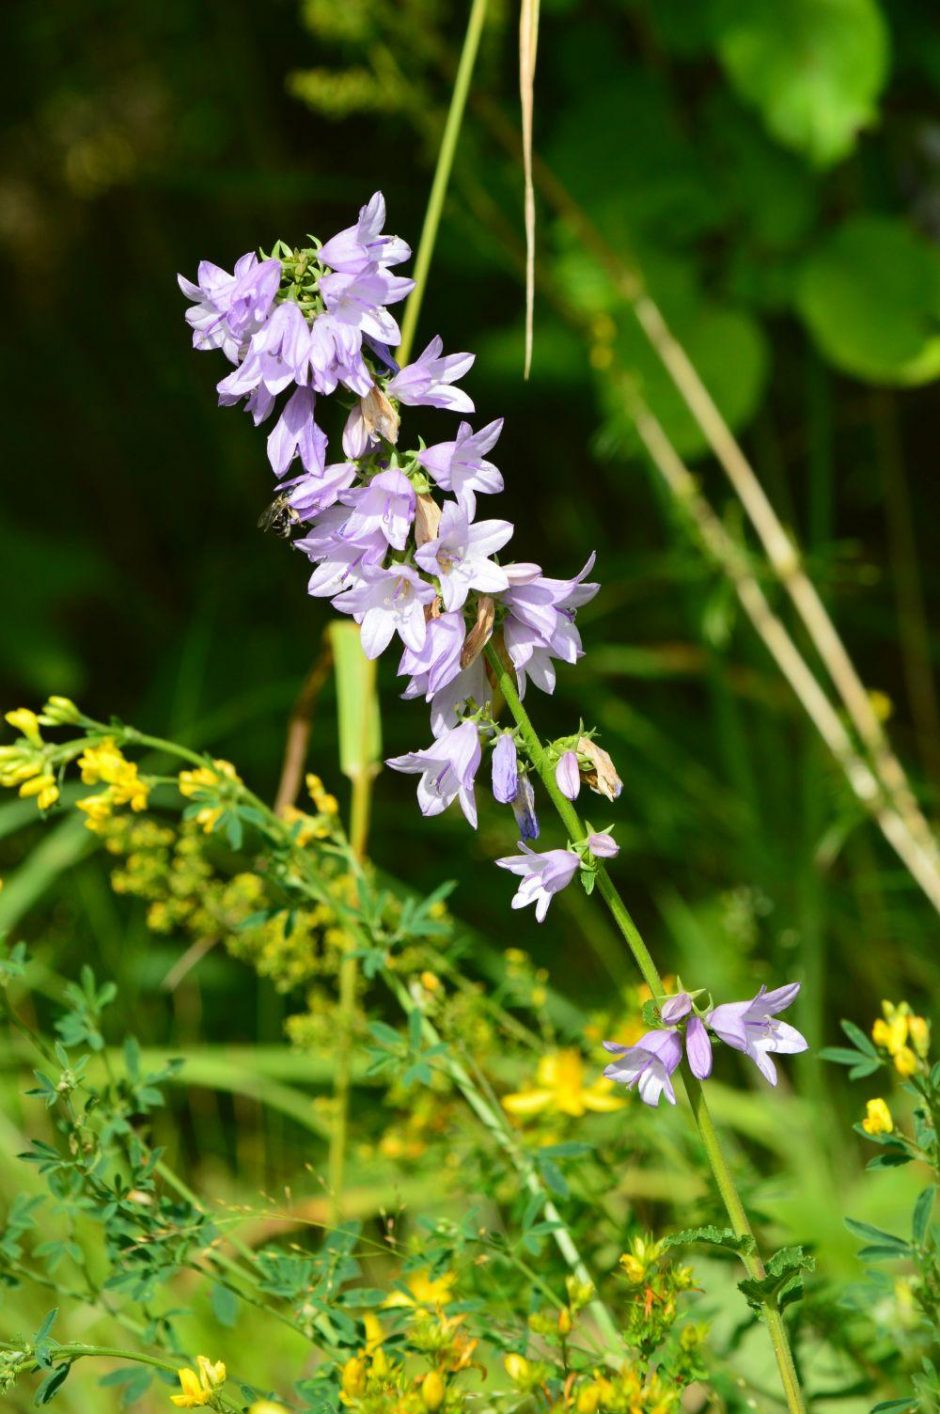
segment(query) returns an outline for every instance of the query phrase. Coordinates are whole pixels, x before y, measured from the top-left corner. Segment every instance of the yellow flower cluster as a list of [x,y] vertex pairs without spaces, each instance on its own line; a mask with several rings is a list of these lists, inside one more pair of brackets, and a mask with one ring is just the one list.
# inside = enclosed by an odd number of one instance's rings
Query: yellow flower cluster
[[923,1017],[915,1014],[907,1002],[895,1004],[883,999],[882,1005],[883,1016],[875,1020],[871,1033],[873,1041],[890,1056],[897,1072],[904,1078],[909,1078],[925,1066],[930,1044],[930,1023]]
[[17,788],[21,797],[35,799],[39,810],[48,810],[59,798],[59,788],[51,764],[51,754],[41,736],[39,717],[29,709],[21,708],[6,712],[5,717],[6,722],[20,732],[20,739],[13,745],[0,747],[0,785],[7,788]]
[[127,805],[134,812],[144,811],[148,803],[150,784],[140,777],[136,763],[128,761],[112,737],[107,737],[96,743],[87,745],[77,762],[84,785],[105,785],[106,789],[76,802],[77,808],[85,813],[87,828],[100,834],[116,807]]
[[534,1084],[521,1091],[503,1096],[502,1103],[507,1112],[518,1118],[528,1118],[545,1112],[579,1118],[589,1111],[598,1113],[609,1112],[622,1108],[624,1100],[615,1094],[613,1082],[601,1076],[587,1083],[585,1075],[585,1062],[580,1052],[570,1048],[548,1053],[538,1060]]
[[199,1355],[197,1359],[198,1373],[189,1368],[181,1368],[177,1372],[182,1392],[171,1396],[172,1404],[182,1408],[204,1407],[212,1404],[216,1394],[226,1382],[226,1366],[221,1362],[211,1363],[206,1356]]
[[213,759],[211,768],[206,766],[180,771],[178,777],[178,789],[185,798],[208,802],[195,816],[196,822],[206,835],[212,833],[225,810],[225,803],[218,800],[219,794],[225,794],[225,786],[240,785],[242,781],[231,762]]

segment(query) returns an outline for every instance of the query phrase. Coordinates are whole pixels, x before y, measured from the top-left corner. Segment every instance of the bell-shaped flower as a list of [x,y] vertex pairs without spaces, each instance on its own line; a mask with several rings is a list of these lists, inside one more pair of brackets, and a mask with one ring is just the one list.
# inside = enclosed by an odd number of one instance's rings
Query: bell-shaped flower
[[377,191],[367,204],[360,209],[357,224],[343,230],[325,242],[318,253],[320,261],[335,271],[357,274],[372,264],[389,267],[410,259],[411,247],[401,238],[381,233],[386,219],[386,208],[383,194]]
[[360,625],[362,648],[368,658],[378,658],[396,633],[406,646],[417,651],[423,647],[426,636],[426,624],[424,606],[434,600],[436,591],[409,566],[399,563],[386,568],[367,572],[367,578],[355,588],[347,590],[334,600],[334,607],[341,612],[352,614]]
[[558,849],[537,853],[519,841],[520,854],[496,859],[497,865],[519,876],[521,881],[511,905],[514,910],[534,903],[537,922],[544,922],[552,897],[570,884],[580,867],[580,857],[573,851]]
[[474,517],[476,509],[476,493],[497,494],[504,489],[503,477],[495,465],[485,459],[485,453],[493,448],[502,430],[503,419],[497,419],[474,433],[467,422],[460,422],[455,440],[432,445],[418,454],[418,461],[442,490],[450,491],[470,518]]
[[397,322],[385,306],[403,299],[415,286],[412,280],[386,274],[373,265],[358,273],[334,273],[320,278],[319,287],[327,313],[338,323],[346,325],[387,344],[400,342],[400,331]]
[[722,1004],[710,1011],[705,1019],[708,1026],[722,1041],[748,1055],[771,1084],[777,1084],[777,1073],[769,1053],[794,1054],[808,1049],[808,1042],[796,1028],[776,1019],[778,1013],[792,1004],[800,990],[800,983],[792,983],[768,992],[763,985],[755,997],[746,1001]]
[[238,363],[248,339],[262,327],[269,314],[280,283],[281,266],[278,260],[260,262],[253,252],[239,258],[232,274],[207,261],[199,262],[196,284],[179,275],[178,282],[183,293],[196,304],[184,315],[193,331],[193,346],[200,350],[220,348],[231,363]]
[[471,589],[487,594],[499,593],[508,587],[508,579],[504,570],[489,558],[506,544],[513,534],[513,525],[508,521],[492,520],[471,523],[463,510],[454,502],[447,502],[444,507],[436,538],[423,545],[415,554],[415,562],[428,573],[438,577],[443,605],[448,611],[461,609]]
[[604,1048],[619,1057],[606,1067],[603,1073],[608,1078],[632,1088],[636,1087],[643,1102],[655,1108],[663,1095],[670,1104],[676,1105],[676,1097],[671,1078],[682,1058],[682,1040],[674,1030],[656,1030],[647,1033],[634,1045],[625,1047],[615,1042],[604,1041]]
[[277,306],[265,325],[252,337],[244,362],[217,385],[220,405],[229,406],[261,386],[272,396],[280,393],[295,381],[297,369],[302,366],[310,338],[310,329],[297,304],[288,300]]
[[285,484],[285,492],[290,507],[301,522],[310,522],[326,509],[334,506],[341,492],[351,486],[358,473],[358,468],[354,462],[341,462],[325,467],[322,472],[305,475]]
[[481,760],[481,749],[478,729],[473,722],[463,722],[434,740],[428,749],[388,759],[386,764],[393,769],[406,773],[420,773],[417,791],[419,806],[425,817],[440,814],[456,797],[468,822],[476,829],[477,811],[474,792],[474,779]]
[[402,696],[407,700],[422,696],[428,701],[457,677],[461,671],[460,663],[466,632],[463,616],[458,613],[446,613],[428,621],[424,643],[419,651],[405,647],[398,668],[399,675],[408,675],[411,679]]
[[462,670],[449,682],[438,689],[431,698],[431,727],[434,735],[438,736],[452,727],[459,721],[471,705],[482,707],[490,700],[490,691],[485,669],[484,659],[480,656]]
[[538,839],[540,832],[540,828],[535,806],[535,792],[528,774],[520,773],[517,792],[512,802],[512,807],[521,842]]
[[324,471],[327,446],[327,436],[315,421],[315,396],[310,388],[297,388],[285,404],[280,417],[267,439],[267,451],[270,464],[276,476],[281,477],[286,473],[291,463],[298,454],[306,472],[319,475]]
[[443,341],[436,335],[415,361],[405,366],[389,382],[386,390],[388,395],[407,405],[416,406],[428,406],[470,413],[474,412],[474,403],[464,391],[450,386],[468,371],[476,358],[472,353],[464,353],[442,356]]
[[347,533],[354,537],[379,531],[393,548],[401,551],[405,549],[415,514],[416,497],[411,482],[400,470],[391,469],[379,473],[365,486],[346,492],[341,498],[344,504],[352,508],[347,525]]

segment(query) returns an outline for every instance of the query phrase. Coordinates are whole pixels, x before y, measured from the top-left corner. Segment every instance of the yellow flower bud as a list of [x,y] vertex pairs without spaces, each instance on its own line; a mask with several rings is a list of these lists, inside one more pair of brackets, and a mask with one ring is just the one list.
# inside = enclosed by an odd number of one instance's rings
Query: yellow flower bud
[[930,1037],[930,1024],[923,1016],[915,1015],[909,1018],[908,1024],[909,1038],[916,1052],[922,1059],[926,1057],[929,1049]]
[[363,1360],[358,1357],[353,1357],[344,1364],[341,1377],[341,1386],[344,1394],[352,1398],[356,1397],[364,1391],[365,1385],[365,1366]]
[[516,1353],[509,1353],[504,1357],[503,1364],[509,1378],[513,1383],[520,1384],[525,1382],[529,1377],[531,1369],[529,1363],[525,1357]]
[[879,1097],[868,1101],[866,1107],[866,1115],[862,1122],[862,1128],[871,1136],[893,1132],[894,1122],[890,1111],[885,1101]]
[[872,1038],[878,1046],[885,1048],[893,1057],[907,1042],[909,1020],[906,1014],[896,1011],[890,1020],[877,1019],[872,1028]]
[[197,1364],[204,1384],[212,1388],[218,1388],[225,1384],[227,1374],[225,1364],[221,1361],[213,1363],[207,1357],[200,1355],[197,1358]]
[[894,1055],[895,1068],[902,1077],[907,1078],[914,1075],[918,1068],[918,1061],[914,1051],[905,1045],[900,1048]]
[[567,1307],[563,1307],[558,1313],[557,1324],[559,1333],[564,1336],[568,1335],[572,1328],[573,1324],[571,1312]]
[[440,1373],[433,1369],[423,1379],[420,1392],[422,1401],[426,1408],[433,1413],[439,1410],[444,1401],[446,1393],[446,1386]]
[[643,1281],[646,1274],[646,1266],[639,1258],[632,1254],[623,1254],[620,1259],[620,1264],[628,1280],[633,1284],[638,1284]]
[[53,694],[44,705],[42,716],[52,725],[75,724],[79,722],[81,715],[80,711],[76,704],[66,697]]
[[51,788],[55,789],[55,778],[50,772],[44,772],[28,779],[19,787],[19,796],[27,798],[40,796]]
[[29,709],[21,708],[6,712],[5,721],[16,729],[34,746],[41,747],[43,744],[37,715]]

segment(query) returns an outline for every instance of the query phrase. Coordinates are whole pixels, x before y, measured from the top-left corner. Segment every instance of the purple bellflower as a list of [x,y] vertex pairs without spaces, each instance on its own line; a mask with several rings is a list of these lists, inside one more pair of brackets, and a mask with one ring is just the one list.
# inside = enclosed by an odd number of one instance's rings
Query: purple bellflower
[[196,304],[184,315],[193,331],[193,346],[200,350],[219,348],[233,364],[239,361],[245,342],[263,325],[269,314],[280,283],[281,265],[276,259],[260,262],[253,252],[238,259],[232,275],[208,261],[200,262],[196,284],[178,275],[180,290]]
[[481,749],[478,729],[474,723],[465,721],[436,739],[428,749],[388,759],[387,763],[391,768],[404,773],[420,773],[417,791],[419,807],[424,816],[439,815],[456,797],[468,822],[476,829],[477,813],[474,790],[474,779],[481,760]]
[[512,807],[520,837],[521,842],[538,839],[540,832],[540,828],[535,806],[535,794],[528,773],[520,773],[517,792],[512,802]]
[[461,673],[460,660],[465,640],[465,627],[463,617],[460,613],[446,613],[427,621],[424,645],[418,651],[406,646],[399,663],[398,674],[409,676],[410,680],[402,696],[406,699],[424,697],[427,701],[453,681]]
[[570,750],[563,753],[556,764],[555,773],[555,779],[559,789],[566,798],[573,801],[578,797],[580,790],[580,775],[577,754]]
[[506,589],[509,582],[505,571],[489,558],[506,544],[513,534],[512,523],[500,520],[487,520],[472,524],[465,512],[454,502],[447,502],[443,509],[437,537],[417,550],[414,560],[423,570],[439,578],[441,597],[446,610],[457,610],[463,606],[471,589],[488,594],[494,594]]
[[415,361],[401,369],[390,381],[387,387],[388,395],[409,406],[430,406],[460,412],[473,413],[475,404],[463,390],[450,386],[467,372],[475,360],[473,353],[464,353],[442,356],[443,341],[436,335]]
[[603,1043],[606,1050],[617,1055],[618,1059],[606,1066],[604,1076],[630,1088],[637,1087],[642,1102],[656,1108],[662,1096],[672,1105],[677,1104],[671,1077],[682,1059],[682,1042],[677,1032],[670,1030],[655,1030],[645,1034],[635,1045],[627,1047],[608,1041]]
[[322,474],[325,468],[327,437],[314,420],[315,395],[310,388],[298,387],[285,405],[278,421],[267,440],[267,451],[270,464],[277,477],[285,475],[295,457],[299,456],[305,471],[312,474]]
[[347,533],[353,537],[379,531],[391,546],[400,551],[405,549],[415,514],[416,498],[411,482],[400,470],[393,469],[378,473],[366,486],[343,493],[342,502],[353,508],[347,523]]
[[364,582],[344,592],[333,601],[334,607],[341,612],[352,614],[360,625],[362,648],[368,658],[378,658],[397,632],[404,645],[417,651],[423,647],[426,636],[426,624],[424,606],[434,600],[434,590],[409,566],[399,563],[387,569],[367,570]]
[[519,876],[521,880],[511,905],[514,910],[534,903],[536,920],[543,922],[553,896],[569,885],[580,867],[580,857],[572,851],[556,849],[540,853],[533,851],[520,841],[520,854],[496,859],[497,865]]
[[792,1004],[800,990],[800,983],[792,983],[768,992],[763,985],[755,997],[746,1001],[722,1004],[710,1011],[705,1019],[708,1026],[722,1041],[748,1055],[771,1084],[777,1084],[776,1068],[769,1053],[795,1054],[808,1050],[808,1041],[795,1027],[776,1019],[777,1014]]
[[497,494],[505,488],[502,475],[492,463],[484,459],[484,455],[495,445],[503,426],[503,419],[496,419],[474,434],[468,422],[460,422],[455,441],[439,443],[425,449],[418,456],[418,461],[441,489],[452,493],[461,507],[471,519],[476,513],[476,493]]
[[324,243],[319,252],[319,260],[334,271],[357,274],[371,265],[390,266],[402,263],[410,258],[411,252],[410,246],[398,237],[381,234],[386,218],[386,207],[383,194],[377,191],[367,204],[360,209],[358,223],[345,229]]

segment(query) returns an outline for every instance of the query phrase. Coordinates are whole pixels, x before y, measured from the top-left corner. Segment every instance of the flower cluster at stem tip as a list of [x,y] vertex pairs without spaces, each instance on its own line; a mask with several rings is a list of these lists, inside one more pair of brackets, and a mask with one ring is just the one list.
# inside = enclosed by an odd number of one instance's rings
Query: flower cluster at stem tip
[[[366,656],[376,658],[398,639],[405,699],[423,698],[430,706],[431,744],[387,760],[392,769],[418,776],[417,795],[422,814],[436,816],[456,800],[470,825],[477,827],[476,778],[487,748],[494,798],[512,808],[520,831],[519,852],[495,861],[520,879],[512,907],[532,906],[541,923],[554,897],[578,875],[589,893],[600,865],[620,850],[609,830],[594,831],[560,849],[537,851],[529,844],[540,835],[532,777],[549,768],[559,795],[573,802],[584,786],[613,802],[623,786],[611,758],[584,729],[548,744],[537,763],[520,729],[500,727],[493,712],[493,676],[484,647],[513,674],[520,698],[530,682],[547,694],[555,690],[555,660],[574,664],[584,655],[575,613],[598,593],[599,584],[587,581],[595,556],[571,579],[553,578],[534,563],[499,560],[515,531],[509,520],[478,518],[478,498],[502,491],[503,475],[488,457],[501,433],[501,418],[476,429],[460,420],[454,437],[406,451],[400,441],[402,406],[473,415],[474,403],[459,382],[475,362],[472,353],[445,354],[439,337],[402,368],[392,354],[401,332],[389,308],[409,295],[414,282],[391,272],[411,256],[402,238],[384,233],[386,202],[378,191],[360,211],[356,222],[324,242],[296,250],[279,240],[269,254],[246,253],[230,272],[202,261],[195,282],[179,276],[196,350],[220,350],[234,368],[216,385],[221,406],[243,404],[256,426],[275,418],[267,440],[268,459],[281,490],[262,522],[286,537],[313,565],[307,590],[355,619]],[[684,1053],[697,1078],[710,1074],[713,1038],[749,1054],[771,1084],[777,1079],[770,1053],[805,1050],[801,1034],[775,1017],[800,990],[793,985],[699,1013],[688,994],[664,1000],[659,1026],[628,1047],[605,1043],[618,1057],[605,1076],[637,1088],[645,1103],[676,1102],[671,1077]],[[320,423],[319,400],[333,397],[347,410],[337,455]]]

